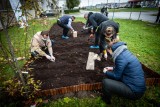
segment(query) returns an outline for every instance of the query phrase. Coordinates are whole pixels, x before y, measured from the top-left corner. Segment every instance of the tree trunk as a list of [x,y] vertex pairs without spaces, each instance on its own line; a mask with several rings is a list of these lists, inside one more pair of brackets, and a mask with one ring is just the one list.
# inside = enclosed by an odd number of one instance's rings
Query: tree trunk
[[[15,70],[15,75],[19,77],[23,85],[24,86],[25,86],[25,82],[21,72],[17,61],[14,53],[14,49],[11,43],[10,36],[9,38],[7,27],[4,25],[1,14],[0,12],[0,21],[2,25],[4,32],[6,36],[7,41],[9,48],[11,56],[11,58],[14,64],[16,71]],[[17,75],[18,72],[19,75]]]

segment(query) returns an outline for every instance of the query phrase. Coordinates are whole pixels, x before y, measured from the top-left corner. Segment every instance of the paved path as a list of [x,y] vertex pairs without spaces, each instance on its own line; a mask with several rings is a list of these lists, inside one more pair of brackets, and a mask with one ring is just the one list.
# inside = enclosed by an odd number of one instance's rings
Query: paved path
[[[152,23],[154,23],[156,19],[156,16],[154,16],[158,13],[154,11],[155,12],[149,11],[151,12],[140,12],[142,13],[138,12],[116,12],[112,13],[114,12],[109,12],[108,18],[109,17],[110,19],[114,18],[112,19],[116,18],[125,19],[140,20],[145,21]],[[81,10],[80,13],[74,14],[70,14],[75,16],[78,17],[83,17],[85,13],[90,12],[88,11]],[[94,12],[93,10],[92,12]]]

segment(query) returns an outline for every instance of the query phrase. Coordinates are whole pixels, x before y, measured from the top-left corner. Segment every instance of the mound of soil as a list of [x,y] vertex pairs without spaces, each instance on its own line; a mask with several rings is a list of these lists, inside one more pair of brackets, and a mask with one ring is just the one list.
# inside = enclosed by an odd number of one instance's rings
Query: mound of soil
[[104,67],[109,66],[113,66],[113,63],[110,55],[107,60],[97,61],[95,61],[95,70],[86,70],[86,66],[89,52],[93,52],[98,53],[100,49],[90,49],[89,46],[94,44],[94,38],[88,40],[89,35],[88,31],[83,31],[82,28],[85,25],[81,22],[75,22],[77,23],[72,23],[73,27],[77,32],[78,30],[78,36],[77,38],[73,38],[71,33],[69,33],[69,39],[65,40],[61,38],[62,32],[62,28],[61,28],[56,24],[54,24],[51,28],[51,38],[55,40],[55,43],[53,47],[53,52],[56,59],[56,61],[52,62],[43,57],[35,60],[32,64],[29,65],[30,68],[35,68],[29,73],[33,74],[33,77],[37,80],[43,81],[42,82],[42,90],[56,88],[81,84],[92,83],[101,82],[104,77],[105,79],[105,77],[102,71]]

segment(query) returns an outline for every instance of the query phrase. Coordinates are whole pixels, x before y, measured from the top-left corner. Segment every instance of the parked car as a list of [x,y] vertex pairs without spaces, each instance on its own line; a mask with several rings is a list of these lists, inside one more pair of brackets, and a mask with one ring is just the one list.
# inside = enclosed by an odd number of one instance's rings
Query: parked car
[[55,15],[55,12],[54,14],[53,10],[47,10],[43,12],[40,14],[40,17],[44,17],[45,16],[50,17]]

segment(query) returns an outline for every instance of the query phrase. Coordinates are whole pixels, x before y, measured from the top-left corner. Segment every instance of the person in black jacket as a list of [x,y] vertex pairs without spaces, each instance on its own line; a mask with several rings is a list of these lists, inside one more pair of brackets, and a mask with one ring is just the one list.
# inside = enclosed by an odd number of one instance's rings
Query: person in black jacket
[[101,13],[107,16],[108,18],[108,8],[104,6],[101,10]]
[[101,13],[104,14],[105,10],[105,9],[104,5],[102,9],[101,7]]
[[157,17],[155,23],[160,23],[160,3],[158,6],[158,12]]
[[119,41],[119,35],[118,37],[119,29],[119,24],[111,20],[106,21],[102,22],[99,26],[99,29],[98,32],[99,30],[98,34],[100,35],[100,45],[99,43],[100,49],[99,47],[100,51],[100,54],[99,55],[101,59],[103,54],[104,56],[104,58],[107,59],[107,55],[108,56],[106,51],[108,47],[108,43],[112,41]]
[[100,13],[94,13],[89,16],[89,15],[88,13],[84,14],[84,18],[92,24],[92,28],[91,32],[90,37],[93,37],[95,33],[95,44],[89,47],[92,48],[99,48],[99,36],[98,32],[99,34],[98,30],[98,26],[103,22],[109,20],[106,16]]
[[[89,33],[91,33],[92,25],[90,21],[88,20],[87,20],[85,25],[83,27],[83,31],[86,30],[88,30]],[[88,15],[88,17],[91,17],[89,16],[93,14],[93,12],[89,12]]]
[[[86,27],[91,27],[92,25],[90,21],[88,20],[87,19],[85,26]],[[89,16],[93,14],[93,12],[89,12],[88,15],[88,17],[91,17]]]

